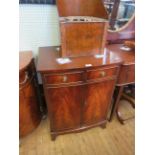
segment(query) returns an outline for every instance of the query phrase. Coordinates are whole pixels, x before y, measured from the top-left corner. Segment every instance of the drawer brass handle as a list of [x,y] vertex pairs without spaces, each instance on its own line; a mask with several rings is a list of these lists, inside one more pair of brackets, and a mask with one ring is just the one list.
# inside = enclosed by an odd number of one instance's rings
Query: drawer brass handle
[[101,73],[100,71],[100,74],[103,78],[106,74],[106,72],[102,71]]
[[63,76],[63,82],[67,82],[67,76]]
[[29,73],[25,72],[25,79],[21,82],[18,84],[23,85],[27,82],[28,78],[29,80],[28,74]]

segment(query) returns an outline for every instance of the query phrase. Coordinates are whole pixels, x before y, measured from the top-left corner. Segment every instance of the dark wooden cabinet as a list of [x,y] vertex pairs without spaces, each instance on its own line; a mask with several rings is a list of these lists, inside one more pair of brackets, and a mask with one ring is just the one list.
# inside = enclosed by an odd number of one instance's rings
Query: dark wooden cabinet
[[[48,113],[50,121],[50,127],[52,138],[55,139],[57,135],[72,132],[76,132],[96,126],[104,126],[107,121],[107,116],[108,110],[111,104],[111,100],[113,93],[119,70],[120,65],[122,61],[111,57],[113,55],[108,52],[105,53],[104,57],[96,58],[95,55],[91,56],[80,57],[70,58],[70,62],[65,64],[61,64],[57,61],[60,59],[59,52],[56,47],[45,47],[40,49],[37,70],[41,73],[48,110]],[[87,68],[87,62],[93,66]]]
[[[51,128],[53,132],[60,131],[62,131],[66,129],[76,129],[84,126],[101,123],[105,123],[106,117],[107,112],[110,100],[111,99],[115,84],[116,79],[116,75],[111,79],[101,79],[101,81],[93,82],[95,81],[87,82],[83,81],[83,83],[68,83],[67,85],[61,84],[57,85],[51,83],[51,86],[45,86],[45,91],[47,99],[49,112],[49,116],[51,121]],[[96,80],[95,77],[94,80]],[[87,73],[82,73],[85,74]]]
[[20,52],[19,57],[20,55],[19,64],[20,64],[19,69],[19,133],[20,137],[26,136],[28,134],[34,130],[39,124],[41,120],[41,115],[39,107],[39,102],[37,96],[36,85],[37,85],[35,77],[35,68],[32,56],[32,52]]

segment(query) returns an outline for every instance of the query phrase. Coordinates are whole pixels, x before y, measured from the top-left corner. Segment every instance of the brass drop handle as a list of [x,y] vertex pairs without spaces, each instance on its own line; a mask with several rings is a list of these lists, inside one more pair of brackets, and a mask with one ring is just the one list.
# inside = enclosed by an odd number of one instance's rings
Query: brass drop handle
[[68,80],[67,76],[63,76],[63,82],[67,82],[67,78]]
[[28,76],[28,72],[25,72],[25,79],[21,82],[18,84],[22,85],[26,83],[29,78]]
[[106,74],[106,72],[102,71],[101,73],[100,71],[100,74],[103,78]]

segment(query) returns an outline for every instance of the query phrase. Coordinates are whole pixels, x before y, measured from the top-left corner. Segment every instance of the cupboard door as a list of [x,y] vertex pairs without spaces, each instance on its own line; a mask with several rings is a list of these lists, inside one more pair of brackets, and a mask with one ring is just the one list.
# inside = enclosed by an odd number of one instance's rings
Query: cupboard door
[[83,125],[90,125],[95,123],[99,123],[102,121],[106,120],[108,110],[111,100],[111,99],[113,92],[115,84],[115,80],[107,80],[109,81],[105,81],[97,83],[91,83],[87,85],[86,86],[86,95],[83,112]]
[[81,107],[83,100],[83,86],[65,86],[67,87],[62,87],[54,88],[46,87],[46,93],[48,101],[48,114],[50,119],[51,129],[53,131],[60,131],[69,129],[73,129],[79,127],[80,127],[81,117]]

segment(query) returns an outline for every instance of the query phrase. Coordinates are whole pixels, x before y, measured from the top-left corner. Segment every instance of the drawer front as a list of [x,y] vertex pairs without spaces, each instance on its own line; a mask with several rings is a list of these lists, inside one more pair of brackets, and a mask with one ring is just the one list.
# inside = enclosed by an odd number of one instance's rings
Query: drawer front
[[44,74],[44,78],[45,84],[66,84],[78,82],[83,82],[83,72],[78,72],[74,73],[69,73],[53,74]]
[[87,71],[87,80],[95,80],[99,79],[108,78],[114,76],[116,76],[118,72],[119,67],[113,67],[111,68],[102,68],[94,70],[91,70]]
[[135,81],[135,64],[130,65],[122,66],[118,77],[118,81],[117,84],[121,84],[134,83]]

